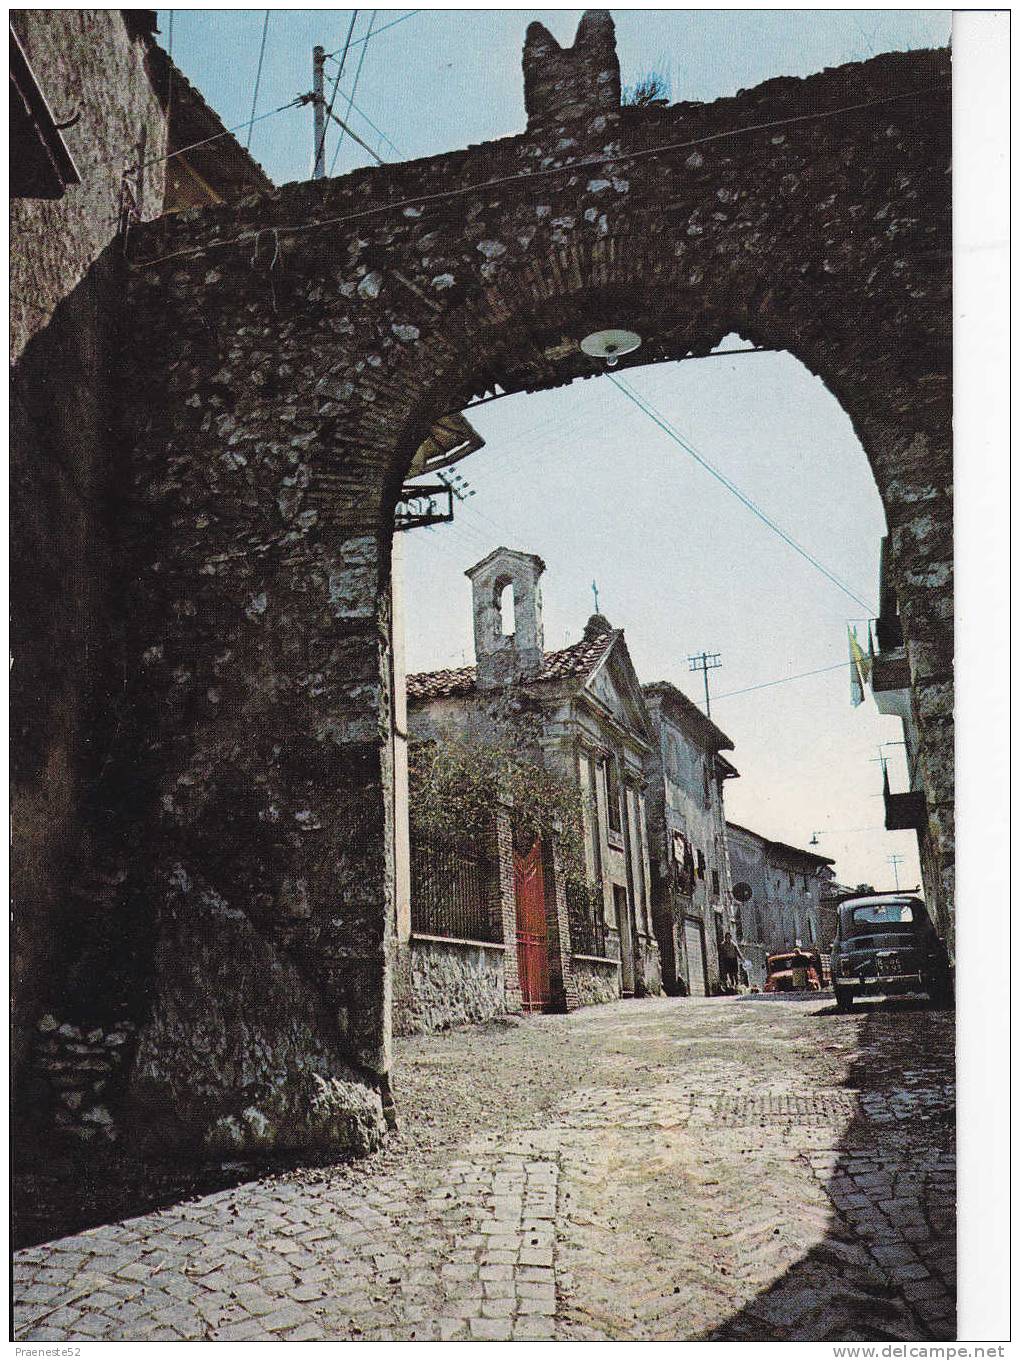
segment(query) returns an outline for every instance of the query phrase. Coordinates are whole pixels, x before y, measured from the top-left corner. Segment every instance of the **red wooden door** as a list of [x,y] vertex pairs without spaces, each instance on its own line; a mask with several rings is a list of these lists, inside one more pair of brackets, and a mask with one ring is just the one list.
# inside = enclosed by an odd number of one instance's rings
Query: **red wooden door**
[[522,854],[514,850],[514,864],[518,965],[524,1010],[529,1011],[540,1010],[549,1002],[549,966],[544,882],[540,841],[536,841],[529,852]]

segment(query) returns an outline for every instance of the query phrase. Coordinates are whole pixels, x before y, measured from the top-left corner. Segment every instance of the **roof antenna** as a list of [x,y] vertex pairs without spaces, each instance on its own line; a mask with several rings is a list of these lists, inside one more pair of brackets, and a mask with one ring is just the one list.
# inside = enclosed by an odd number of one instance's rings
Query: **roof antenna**
[[593,579],[591,586],[594,598],[595,614],[599,614],[599,594],[596,581]]

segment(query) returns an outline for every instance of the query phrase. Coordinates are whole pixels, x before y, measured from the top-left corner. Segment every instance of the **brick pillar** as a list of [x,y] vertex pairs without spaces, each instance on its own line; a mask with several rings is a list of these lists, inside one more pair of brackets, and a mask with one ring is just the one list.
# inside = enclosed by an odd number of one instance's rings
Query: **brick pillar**
[[550,988],[553,1001],[568,1011],[577,1009],[581,1004],[573,973],[565,879],[562,870],[558,837],[553,834],[542,839],[543,872],[547,915]]
[[496,868],[494,902],[493,907],[501,933],[500,937],[505,947],[504,962],[505,998],[507,1011],[520,1012],[523,1008],[517,953],[517,927],[513,853],[512,807],[508,804],[499,802],[495,811],[492,840]]

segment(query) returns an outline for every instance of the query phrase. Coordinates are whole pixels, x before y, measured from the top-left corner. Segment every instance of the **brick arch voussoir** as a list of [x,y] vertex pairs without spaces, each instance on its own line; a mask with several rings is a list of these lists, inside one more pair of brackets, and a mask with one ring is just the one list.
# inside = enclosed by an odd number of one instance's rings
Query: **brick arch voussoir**
[[[893,470],[901,470],[909,431],[899,434],[893,414],[882,424],[882,394],[874,378],[874,357],[855,383],[852,359],[861,322],[853,307],[852,286],[833,286],[821,303],[817,291],[766,278],[754,269],[720,271],[719,278],[710,278],[684,254],[668,255],[648,232],[632,230],[583,247],[562,247],[505,269],[497,282],[479,284],[466,298],[431,318],[415,354],[394,374],[376,384],[375,399],[363,419],[362,437],[370,427],[377,456],[388,460],[386,472],[376,483],[382,536],[392,524],[393,503],[413,455],[434,420],[465,406],[476,395],[532,359],[537,370],[527,390],[541,390],[601,372],[597,364],[583,361],[561,374],[542,372],[542,345],[558,337],[579,339],[589,330],[617,324],[636,329],[644,338],[637,362],[668,362],[690,353],[708,353],[726,334],[735,333],[756,344],[789,353],[822,381],[849,416],[862,442],[884,504],[890,492]],[[895,352],[882,356],[886,385],[895,382]],[[820,306],[835,321],[822,328],[815,321]]]

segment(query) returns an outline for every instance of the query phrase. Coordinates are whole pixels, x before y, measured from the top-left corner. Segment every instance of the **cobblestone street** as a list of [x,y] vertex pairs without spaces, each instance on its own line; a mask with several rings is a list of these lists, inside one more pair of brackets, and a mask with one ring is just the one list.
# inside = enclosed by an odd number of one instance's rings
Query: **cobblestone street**
[[383,1152],[358,1165],[294,1170],[20,1251],[14,1258],[15,1328],[19,1340],[154,1339],[712,1339],[755,1340],[952,1339],[955,1326],[953,1016],[905,1003],[863,1004],[846,1017],[817,995],[809,1000],[663,999],[622,1002],[581,1012],[398,1042],[395,1085],[402,1127]]

